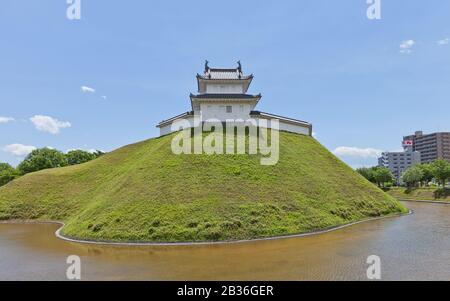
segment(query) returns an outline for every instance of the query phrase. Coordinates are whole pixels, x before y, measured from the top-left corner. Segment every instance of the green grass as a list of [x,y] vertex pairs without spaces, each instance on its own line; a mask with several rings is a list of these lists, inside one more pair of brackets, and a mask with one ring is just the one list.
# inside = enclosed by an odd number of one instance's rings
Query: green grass
[[418,200],[441,201],[445,201],[450,202],[450,189],[443,190],[442,188],[439,189],[435,187],[426,187],[410,189],[401,187],[399,188],[391,188],[387,193],[394,197],[399,199],[410,200]]
[[406,212],[406,208],[393,198],[371,184],[338,159],[311,137],[282,132],[280,136],[280,160],[276,166],[261,166],[259,155],[174,155],[171,151],[172,135],[148,140],[124,147],[85,164],[28,174],[0,188],[0,220],[56,220],[65,222],[63,234],[72,238],[117,241],[175,242],[249,239],[301,233],[332,227],[374,217]]

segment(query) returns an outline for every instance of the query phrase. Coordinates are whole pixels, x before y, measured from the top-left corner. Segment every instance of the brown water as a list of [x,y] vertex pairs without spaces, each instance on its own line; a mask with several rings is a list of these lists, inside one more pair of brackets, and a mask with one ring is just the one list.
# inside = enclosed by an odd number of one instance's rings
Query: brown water
[[203,246],[175,247],[128,247],[85,245],[58,240],[54,235],[57,225],[41,224],[28,224],[0,225],[0,280],[66,280],[66,258],[70,255],[78,255],[82,259],[82,280],[366,280],[367,256],[378,255],[381,259],[382,279],[387,280],[450,280],[450,205],[407,203],[407,206],[416,211],[413,215],[364,223],[333,232],[315,236],[238,244]]

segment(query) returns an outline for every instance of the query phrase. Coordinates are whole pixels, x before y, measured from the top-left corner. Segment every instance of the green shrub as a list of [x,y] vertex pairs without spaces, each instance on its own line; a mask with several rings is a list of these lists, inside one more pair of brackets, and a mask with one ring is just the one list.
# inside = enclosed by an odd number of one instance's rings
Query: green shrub
[[444,199],[450,196],[450,189],[446,188],[441,188],[434,191],[434,198],[437,199]]
[[7,184],[8,183],[19,177],[19,175],[18,171],[9,164],[7,163],[0,163],[0,187]]

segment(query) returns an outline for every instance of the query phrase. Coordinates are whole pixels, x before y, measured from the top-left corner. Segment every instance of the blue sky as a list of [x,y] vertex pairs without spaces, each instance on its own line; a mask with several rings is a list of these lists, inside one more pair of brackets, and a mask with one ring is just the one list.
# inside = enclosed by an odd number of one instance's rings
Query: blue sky
[[381,0],[382,20],[369,20],[366,16],[366,0],[334,1],[327,0],[289,1],[131,1],[81,0],[81,20],[67,20],[65,0],[2,0],[0,7],[0,160],[16,165],[32,147],[50,146],[64,151],[73,148],[111,150],[117,147],[159,135],[155,123],[190,109],[188,94],[196,91],[195,75],[203,70],[204,59],[208,59],[212,66],[234,67],[237,60],[242,60],[244,71],[256,75],[250,92],[263,94],[259,110],[313,122],[316,138],[352,166],[376,164],[376,153],[381,150],[396,150],[400,148],[402,136],[418,130],[429,132],[450,130],[450,2],[446,0],[425,1]]

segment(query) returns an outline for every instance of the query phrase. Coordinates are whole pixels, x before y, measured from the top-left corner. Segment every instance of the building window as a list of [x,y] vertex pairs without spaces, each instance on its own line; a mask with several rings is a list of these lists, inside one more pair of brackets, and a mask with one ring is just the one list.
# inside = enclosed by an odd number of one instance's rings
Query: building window
[[226,113],[232,113],[232,106],[226,106]]

